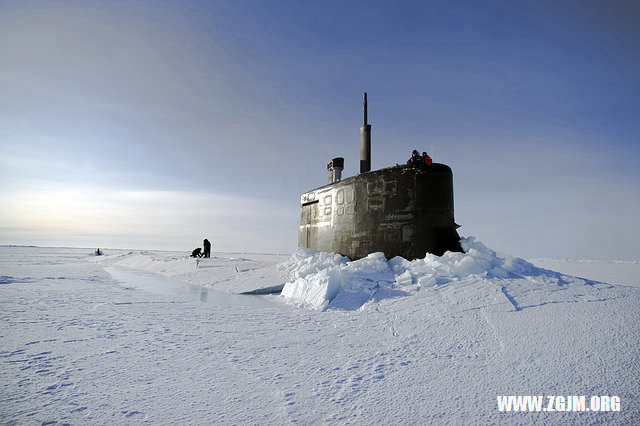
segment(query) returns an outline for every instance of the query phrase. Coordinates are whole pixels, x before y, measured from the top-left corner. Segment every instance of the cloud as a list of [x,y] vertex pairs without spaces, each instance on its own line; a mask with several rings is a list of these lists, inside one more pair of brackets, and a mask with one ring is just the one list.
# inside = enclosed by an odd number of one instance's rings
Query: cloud
[[230,195],[204,192],[154,191],[121,191],[91,186],[77,186],[70,189],[7,191],[3,194],[4,207],[0,213],[0,220],[4,226],[0,233],[0,239],[8,243],[37,243],[56,239],[77,245],[105,246],[104,241],[119,241],[120,247],[136,247],[141,241],[156,242],[155,248],[178,249],[187,249],[199,244],[206,237],[213,241],[218,250],[229,251],[292,251],[295,247],[295,235],[297,212],[287,213],[282,207],[266,201]]

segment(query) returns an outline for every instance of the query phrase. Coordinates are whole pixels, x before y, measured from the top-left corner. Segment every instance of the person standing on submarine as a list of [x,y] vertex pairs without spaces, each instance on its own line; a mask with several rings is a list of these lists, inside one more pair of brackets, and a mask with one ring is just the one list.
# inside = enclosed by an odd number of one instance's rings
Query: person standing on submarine
[[407,161],[407,164],[413,167],[419,167],[424,165],[424,160],[422,156],[420,156],[418,151],[417,150],[413,150],[411,158]]
[[426,151],[423,151],[422,156],[422,157],[426,166],[430,165],[433,163],[432,158],[428,155]]
[[208,239],[204,239],[203,244],[204,249],[203,253],[203,257],[206,258],[210,258],[211,246],[211,244]]

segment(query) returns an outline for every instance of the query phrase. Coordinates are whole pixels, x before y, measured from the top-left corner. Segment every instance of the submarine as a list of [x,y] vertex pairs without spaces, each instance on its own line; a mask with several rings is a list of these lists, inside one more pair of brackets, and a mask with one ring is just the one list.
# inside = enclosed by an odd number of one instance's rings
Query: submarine
[[375,252],[383,252],[388,259],[398,256],[411,260],[425,257],[428,252],[440,256],[448,251],[463,252],[454,217],[453,176],[451,168],[445,164],[435,163],[421,167],[398,165],[371,171],[371,126],[367,119],[367,92],[363,98],[364,121],[360,131],[360,174],[342,179],[345,158],[336,157],[327,164],[329,183],[300,195],[300,221],[297,246],[320,251],[338,253],[355,261]]

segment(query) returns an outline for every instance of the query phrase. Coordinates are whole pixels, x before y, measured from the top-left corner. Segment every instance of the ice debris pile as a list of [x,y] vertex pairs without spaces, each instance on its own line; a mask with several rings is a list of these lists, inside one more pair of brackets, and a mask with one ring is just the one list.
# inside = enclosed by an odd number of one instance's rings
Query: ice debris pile
[[364,258],[356,261],[351,261],[346,257],[331,253],[317,252],[306,249],[299,249],[289,260],[280,266],[280,270],[289,277],[289,282],[284,285],[282,295],[291,301],[316,309],[334,308],[339,309],[356,309],[371,300],[381,296],[390,297],[415,293],[422,287],[440,285],[470,277],[487,278],[508,278],[529,275],[539,275],[545,271],[522,259],[497,253],[472,237],[460,239],[465,253],[446,252],[442,257],[429,254],[424,258],[411,261],[398,257],[389,260],[380,252],[371,254]]

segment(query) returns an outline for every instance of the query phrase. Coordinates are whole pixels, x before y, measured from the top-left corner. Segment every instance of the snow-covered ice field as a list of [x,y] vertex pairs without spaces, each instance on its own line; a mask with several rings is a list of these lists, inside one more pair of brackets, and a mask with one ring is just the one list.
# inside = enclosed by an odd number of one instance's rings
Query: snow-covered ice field
[[[374,255],[353,263],[336,255],[298,251],[294,256],[214,253],[212,259],[190,260],[185,253],[105,250],[106,256],[91,256],[88,249],[0,247],[0,379],[0,422],[32,425],[36,423],[109,424],[153,422],[162,424],[211,423],[314,423],[399,424],[590,423],[637,424],[640,418],[640,330],[640,293],[637,263],[607,263],[605,268],[592,262],[536,260],[536,265],[491,251],[473,239],[464,240],[468,254],[450,254],[410,262]],[[496,395],[587,395],[618,395],[622,401],[620,412],[498,412]],[[285,285],[281,296],[241,296],[234,293]]]
[[531,259],[531,262],[536,266],[560,272],[569,275],[584,277],[595,280],[626,285],[640,287],[640,261],[602,261],[559,259]]

